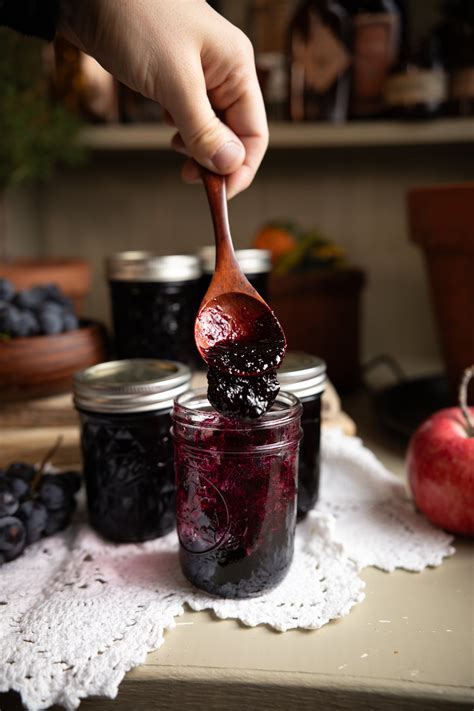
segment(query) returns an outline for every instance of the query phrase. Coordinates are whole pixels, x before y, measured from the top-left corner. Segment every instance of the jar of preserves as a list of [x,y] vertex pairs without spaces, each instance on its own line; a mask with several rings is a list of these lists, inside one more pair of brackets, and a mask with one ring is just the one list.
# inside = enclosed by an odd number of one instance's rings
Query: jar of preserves
[[138,359],[106,362],[78,372],[74,378],[74,402],[80,416],[82,455],[90,523],[105,538],[119,542],[137,542],[164,535],[173,529],[175,522],[175,492],[170,412],[174,398],[189,389],[191,374],[188,366],[170,361]]
[[[251,248],[236,250],[235,255],[239,265],[248,280],[266,301],[268,298],[268,280],[272,265],[270,251],[265,249],[256,249]],[[201,291],[203,297],[209,286],[215,267],[215,246],[206,246],[199,249],[197,254],[200,260],[202,269],[201,286]]]
[[282,365],[277,372],[278,380],[282,391],[289,392],[298,397],[303,407],[302,420],[303,437],[300,448],[298,480],[298,496],[297,507],[298,519],[302,519],[315,505],[318,499],[320,474],[320,442],[321,420],[321,397],[325,388],[326,374],[326,363],[318,357],[302,352],[288,351]]
[[200,360],[194,341],[194,322],[201,299],[201,269],[199,259],[194,255],[173,255],[161,256],[141,251],[129,251],[116,254],[107,260],[106,266],[111,295],[112,315],[116,354],[119,359],[138,358],[156,358],[174,360],[190,365],[198,364]]
[[189,391],[175,400],[172,416],[177,494],[177,526],[180,545],[180,561],[184,575],[196,586],[210,593],[228,598],[246,598],[259,595],[275,587],[285,576],[292,560],[296,517],[296,490],[299,444],[301,437],[300,419],[302,406],[293,395],[286,393],[278,396],[271,410],[258,420],[249,422],[227,419],[215,411],[207,401],[205,390]]

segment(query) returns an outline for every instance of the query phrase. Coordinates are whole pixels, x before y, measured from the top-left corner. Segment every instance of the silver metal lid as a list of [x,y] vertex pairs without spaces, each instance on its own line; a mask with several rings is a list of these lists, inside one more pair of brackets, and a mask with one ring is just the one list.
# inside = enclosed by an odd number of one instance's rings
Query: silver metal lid
[[295,351],[287,351],[282,364],[277,373],[278,380],[283,391],[289,392],[300,398],[309,397],[323,392],[325,388],[326,374],[326,364],[322,359],[307,353]]
[[186,366],[173,361],[146,359],[129,359],[131,360],[110,361],[99,364],[80,371],[74,375],[73,391],[76,408],[94,412],[111,413],[133,413],[167,409],[171,410],[174,398],[190,389],[191,370]]
[[199,258],[195,255],[166,255],[162,256],[146,251],[125,251],[113,255],[106,260],[106,271],[108,280],[127,281],[156,281],[160,282],[187,281],[200,278],[202,272]]
[[[248,275],[269,272],[271,269],[271,254],[269,250],[261,249],[241,249],[235,251],[236,258],[243,272]],[[201,261],[202,269],[205,274],[213,274],[215,266],[215,247],[210,245],[199,249],[197,253]]]

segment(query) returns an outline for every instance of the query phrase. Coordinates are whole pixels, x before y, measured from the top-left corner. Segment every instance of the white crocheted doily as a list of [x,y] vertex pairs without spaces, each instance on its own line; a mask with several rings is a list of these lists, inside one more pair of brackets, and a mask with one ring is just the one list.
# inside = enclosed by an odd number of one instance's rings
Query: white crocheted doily
[[18,690],[26,707],[32,710],[59,704],[71,710],[78,706],[81,699],[90,695],[114,697],[125,672],[144,661],[148,652],[161,646],[164,631],[175,627],[175,618],[183,613],[184,602],[195,610],[212,609],[219,618],[237,618],[247,625],[267,624],[281,631],[295,628],[316,629],[335,618],[347,615],[353,606],[364,598],[363,585],[357,571],[370,564],[389,571],[397,567],[418,571],[428,566],[439,565],[444,556],[452,554],[451,537],[433,527],[415,513],[398,478],[388,472],[360,441],[337,432],[325,432],[322,441],[322,473],[320,505],[297,528],[295,556],[288,576],[276,590],[259,598],[246,601],[216,599],[196,590],[182,576],[176,554],[178,547],[176,533],[139,545],[115,545],[104,542],[89,527],[80,524],[30,547],[21,558],[0,568],[0,691]]

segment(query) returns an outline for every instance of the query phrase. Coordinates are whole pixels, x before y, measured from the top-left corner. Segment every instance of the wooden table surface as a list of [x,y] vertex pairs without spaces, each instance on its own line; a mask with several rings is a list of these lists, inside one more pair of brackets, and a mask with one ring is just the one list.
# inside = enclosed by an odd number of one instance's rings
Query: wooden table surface
[[[466,540],[456,540],[456,553],[439,567],[419,573],[400,571],[388,574],[369,567],[361,573],[366,585],[366,599],[355,607],[348,616],[315,631],[293,631],[278,633],[267,627],[248,628],[235,621],[214,619],[212,613],[187,611],[177,622],[176,628],[167,634],[162,649],[149,655],[145,664],[129,673],[123,681],[116,700],[88,699],[81,704],[81,711],[136,711],[154,709],[161,711],[238,711],[293,711],[359,709],[370,711],[391,709],[424,711],[474,708],[473,589],[474,585],[473,542]],[[383,461],[399,474],[403,474],[403,447],[375,429],[365,409],[356,404],[352,413],[365,440]],[[21,707],[15,695],[0,696],[0,711],[15,711]]]

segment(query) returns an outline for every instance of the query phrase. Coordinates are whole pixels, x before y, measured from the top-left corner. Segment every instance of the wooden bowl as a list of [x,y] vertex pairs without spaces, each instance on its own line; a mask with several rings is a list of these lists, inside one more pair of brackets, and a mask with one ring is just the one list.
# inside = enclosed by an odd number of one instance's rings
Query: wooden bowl
[[15,338],[5,342],[0,342],[0,401],[22,400],[53,395],[71,390],[73,374],[80,369],[99,363],[107,359],[107,342],[105,329],[100,323],[89,321],[82,321],[79,329],[56,335],[47,335],[24,338]]

